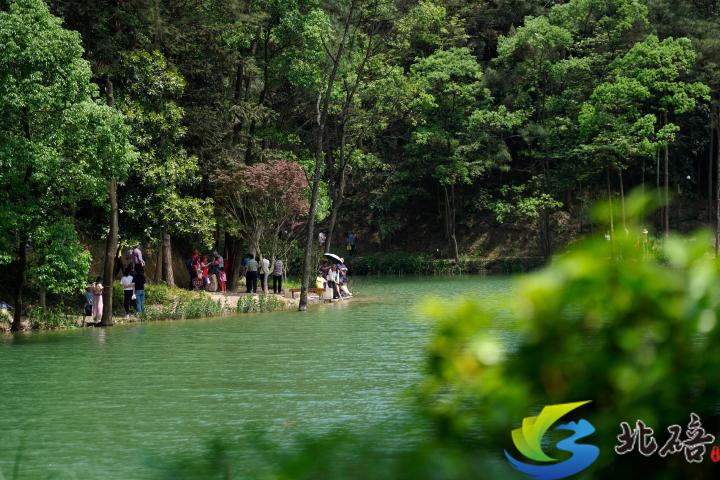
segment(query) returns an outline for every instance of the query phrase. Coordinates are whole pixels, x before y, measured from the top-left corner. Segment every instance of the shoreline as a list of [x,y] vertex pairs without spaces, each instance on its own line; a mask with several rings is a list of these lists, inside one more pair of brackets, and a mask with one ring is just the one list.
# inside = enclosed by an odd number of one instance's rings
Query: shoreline
[[[214,304],[218,309],[209,314],[187,315],[187,311],[180,315],[174,314],[163,316],[162,312],[169,307],[177,307],[177,303],[171,306],[155,304],[145,306],[145,312],[140,316],[133,314],[128,318],[123,314],[113,314],[113,325],[127,325],[139,323],[158,322],[169,322],[177,320],[195,320],[228,317],[254,313],[267,313],[297,310],[299,306],[299,295],[292,299],[288,291],[282,294],[233,292],[224,293],[200,291],[195,291],[199,299]],[[14,333],[31,333],[35,331],[56,331],[87,328],[108,328],[89,321],[92,317],[67,315],[63,324],[49,327],[44,325],[34,326],[29,317],[24,317],[21,322],[22,328],[19,332],[11,332],[9,323],[0,321],[0,334],[12,335]],[[325,302],[316,294],[308,293],[308,306],[319,305]]]

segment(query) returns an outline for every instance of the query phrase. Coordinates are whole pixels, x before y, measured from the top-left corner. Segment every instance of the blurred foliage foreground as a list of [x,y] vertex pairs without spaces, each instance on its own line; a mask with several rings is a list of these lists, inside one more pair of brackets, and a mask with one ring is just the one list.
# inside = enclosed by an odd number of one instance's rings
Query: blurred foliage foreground
[[[703,463],[688,463],[681,453],[662,458],[657,454],[647,458],[635,451],[621,457],[614,452],[622,420],[633,426],[639,418],[653,429],[659,447],[670,437],[667,427],[675,423],[686,429],[691,411],[700,415],[705,430],[719,437],[720,361],[720,331],[716,323],[720,305],[720,278],[709,235],[699,233],[691,237],[669,237],[661,248],[651,248],[640,222],[628,222],[627,233],[610,240],[601,237],[584,240],[557,258],[544,270],[521,279],[511,305],[501,312],[487,311],[481,298],[454,303],[432,302],[425,308],[438,323],[429,347],[426,378],[414,393],[417,403],[416,431],[402,448],[384,448],[382,438],[364,439],[336,433],[325,438],[305,439],[288,452],[267,454],[265,467],[252,472],[240,470],[232,461],[226,445],[214,444],[206,458],[166,464],[167,478],[524,478],[505,463],[503,449],[521,459],[511,440],[511,430],[520,427],[523,418],[538,414],[544,405],[591,400],[569,418],[586,418],[597,431],[579,442],[598,446],[601,454],[595,463],[574,478],[614,478],[693,479],[716,478],[720,465],[712,462],[709,445]],[[544,452],[560,460],[569,457],[547,440],[564,435],[551,431],[543,443]],[[626,207],[636,216],[647,208],[647,200],[636,196]],[[505,331],[502,342],[492,332]]]

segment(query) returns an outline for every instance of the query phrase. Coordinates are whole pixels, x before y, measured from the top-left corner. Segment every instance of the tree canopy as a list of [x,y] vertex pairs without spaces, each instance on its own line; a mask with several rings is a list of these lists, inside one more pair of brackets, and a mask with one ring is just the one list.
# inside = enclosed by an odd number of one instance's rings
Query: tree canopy
[[[57,293],[77,292],[88,276],[89,256],[80,245],[74,226],[78,209],[86,202],[104,208],[106,204],[105,181],[111,176],[123,179],[135,157],[128,140],[129,132],[120,113],[98,101],[98,88],[91,82],[92,74],[89,63],[84,59],[80,34],[63,29],[60,20],[52,15],[42,0],[20,0],[11,3],[8,11],[0,12],[0,44],[4,46],[0,61],[0,208],[0,258],[5,263],[13,262],[16,273],[14,329],[18,327],[27,267],[31,266],[35,287]],[[65,245],[62,254],[58,251],[59,245]]]
[[73,0],[50,0],[48,9],[41,0],[12,0],[3,8],[2,151],[5,175],[6,212],[2,253],[5,262],[16,264],[21,233],[46,211],[72,218],[97,239],[106,231],[106,181],[117,177],[121,238],[159,244],[166,234],[182,242],[218,247],[234,258],[260,235],[247,225],[232,225],[225,216],[229,189],[237,187],[236,173],[254,165],[285,161],[300,165],[311,188],[317,175],[312,221],[329,234],[327,248],[338,248],[337,232],[357,228],[370,249],[439,250],[442,256],[457,257],[489,249],[527,255],[550,255],[557,247],[593,227],[586,206],[602,196],[623,204],[625,191],[647,183],[678,199],[650,226],[660,231],[711,221],[716,214],[718,138],[720,130],[717,56],[718,8],[711,2],[670,2],[663,0],[476,1],[425,0],[263,1],[120,2],[102,5]]

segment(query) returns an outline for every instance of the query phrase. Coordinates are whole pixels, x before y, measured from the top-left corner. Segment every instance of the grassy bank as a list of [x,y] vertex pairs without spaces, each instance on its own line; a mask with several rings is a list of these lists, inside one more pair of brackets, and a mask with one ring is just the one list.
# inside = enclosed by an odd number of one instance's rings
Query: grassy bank
[[[243,296],[237,297],[231,296],[215,299],[204,292],[173,288],[169,288],[162,284],[147,284],[145,291],[146,297],[145,306],[145,312],[137,316],[137,320],[144,321],[169,320],[202,318],[243,313],[267,312],[284,309],[288,306],[284,301],[272,295]],[[115,314],[122,314],[122,290],[117,286],[113,290],[113,301]]]
[[[271,295],[260,294],[256,296],[231,296],[215,299],[206,293],[175,288],[169,288],[162,284],[146,284],[145,312],[132,317],[129,321],[154,321],[203,318],[246,313],[268,312],[287,309],[286,301]],[[38,306],[31,306],[28,310],[28,316],[25,322],[26,330],[55,330],[82,327],[84,318],[90,321],[90,317],[82,317],[82,303],[72,305],[60,304],[43,309]],[[120,285],[116,284],[113,290],[113,313],[117,322],[125,322],[123,306],[123,293]],[[0,332],[9,332],[12,318],[6,315],[0,315]]]

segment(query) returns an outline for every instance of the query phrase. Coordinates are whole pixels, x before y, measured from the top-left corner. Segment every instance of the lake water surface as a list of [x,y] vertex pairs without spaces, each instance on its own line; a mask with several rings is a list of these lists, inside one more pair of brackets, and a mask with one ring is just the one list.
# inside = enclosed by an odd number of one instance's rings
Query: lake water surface
[[[351,301],[315,307],[304,313],[284,312],[212,319],[167,322],[0,337],[0,401],[3,407],[0,417],[0,478],[12,478],[16,462],[20,478],[114,478],[121,479],[144,478],[147,458],[195,452],[216,435],[262,431],[281,442],[288,431],[318,434],[340,427],[351,429],[384,424],[407,409],[406,392],[422,378],[424,348],[432,331],[416,305],[432,295],[449,304],[455,295],[466,294],[493,305],[511,296],[511,280],[494,277],[440,278],[387,277],[359,279],[354,286],[359,295]],[[388,426],[386,436],[401,435]]]

